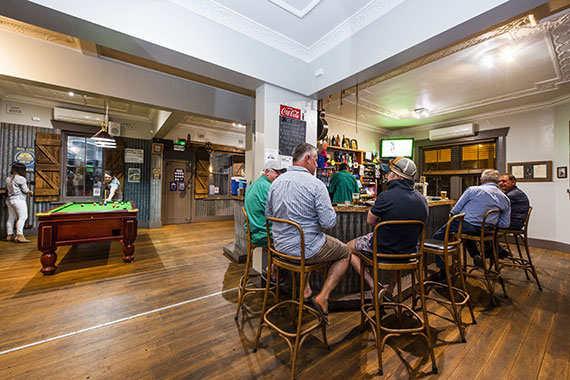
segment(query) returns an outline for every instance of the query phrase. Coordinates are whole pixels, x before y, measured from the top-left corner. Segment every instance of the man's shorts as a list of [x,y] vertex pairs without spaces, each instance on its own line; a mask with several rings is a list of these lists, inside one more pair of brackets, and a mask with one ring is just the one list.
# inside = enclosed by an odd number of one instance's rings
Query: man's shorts
[[317,253],[311,257],[306,260],[307,264],[311,264],[321,262],[335,261],[344,259],[349,258],[350,252],[347,246],[338,239],[325,234],[326,239],[325,243]]
[[359,237],[355,239],[355,249],[359,251],[371,259],[372,259],[373,251],[373,234],[372,232],[365,235]]

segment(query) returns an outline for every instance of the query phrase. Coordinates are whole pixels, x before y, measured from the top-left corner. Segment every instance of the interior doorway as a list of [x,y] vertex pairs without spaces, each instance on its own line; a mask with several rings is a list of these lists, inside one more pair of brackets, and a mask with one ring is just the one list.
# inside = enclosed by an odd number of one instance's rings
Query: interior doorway
[[164,224],[177,224],[188,223],[192,221],[192,206],[191,197],[192,193],[191,168],[190,162],[185,160],[165,160],[165,171],[163,188],[165,193],[163,197],[163,218]]

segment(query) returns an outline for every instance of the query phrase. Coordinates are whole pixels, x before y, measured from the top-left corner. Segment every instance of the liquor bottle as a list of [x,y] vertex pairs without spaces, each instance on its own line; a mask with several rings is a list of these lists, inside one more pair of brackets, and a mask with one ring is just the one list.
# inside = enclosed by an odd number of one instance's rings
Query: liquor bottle
[[340,146],[342,141],[341,142],[340,137],[337,133],[336,140],[336,146]]
[[346,145],[346,140],[345,135],[343,135],[342,142],[342,147],[344,148],[348,147]]
[[334,136],[333,135],[331,141],[330,145],[333,146],[337,145],[336,144],[336,141]]

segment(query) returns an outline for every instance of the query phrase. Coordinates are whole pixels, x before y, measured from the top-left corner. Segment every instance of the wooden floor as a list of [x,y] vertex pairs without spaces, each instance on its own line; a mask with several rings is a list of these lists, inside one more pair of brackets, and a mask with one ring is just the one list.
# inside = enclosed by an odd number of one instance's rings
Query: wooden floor
[[[135,263],[123,264],[120,242],[59,248],[58,270],[54,276],[42,276],[35,237],[30,245],[0,242],[0,379],[287,379],[290,373],[289,354],[285,341],[265,329],[257,354],[252,352],[253,340],[259,320],[260,297],[253,296],[246,302],[252,311],[235,322],[236,290],[243,266],[232,263],[222,255],[222,247],[233,239],[233,222],[218,222],[170,226],[157,230],[140,230],[136,243]],[[533,248],[532,252],[544,289],[543,293],[519,271],[506,271],[508,300],[499,296],[501,306],[486,310],[489,299],[476,282],[469,282],[476,308],[477,325],[467,326],[467,343],[459,343],[458,330],[446,320],[431,315],[439,374],[432,375],[425,344],[419,339],[390,340],[384,356],[384,379],[430,378],[457,379],[569,379],[570,343],[570,254]],[[308,338],[303,347],[297,367],[298,379],[376,379],[377,362],[371,331],[359,332],[359,313],[355,311],[332,312],[328,335],[331,351],[322,348],[320,334]],[[435,313],[444,313],[441,307],[430,303],[428,308]],[[469,320],[468,312],[464,311],[464,319]]]

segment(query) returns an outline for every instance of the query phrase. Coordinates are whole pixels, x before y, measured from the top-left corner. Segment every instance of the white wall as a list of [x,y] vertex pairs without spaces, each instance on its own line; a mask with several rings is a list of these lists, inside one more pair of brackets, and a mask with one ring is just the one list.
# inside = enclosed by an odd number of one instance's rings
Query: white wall
[[267,84],[259,87],[256,91],[255,134],[252,134],[251,130],[248,126],[247,135],[248,140],[246,155],[246,176],[249,182],[256,179],[263,168],[264,162],[264,153],[265,149],[279,149],[279,127],[280,105],[284,105],[300,109],[306,122],[306,137],[305,141],[316,146],[317,130],[317,101],[290,91]]
[[[527,194],[533,207],[529,228],[529,237],[537,239],[549,240],[570,245],[570,199],[566,191],[569,187],[569,179],[556,179],[556,168],[562,166],[569,166],[570,146],[569,130],[570,116],[570,102],[553,107],[546,107],[535,110],[501,116],[496,116],[471,120],[479,126],[480,131],[506,127],[510,127],[506,140],[506,163],[515,162],[540,161],[553,161],[553,182],[519,182],[518,186]],[[427,138],[428,129],[397,135],[401,137],[413,137],[418,140]]]
[[191,134],[191,141],[202,142],[208,142],[235,147],[243,149],[245,148],[245,131],[242,133],[229,132],[193,126],[180,126],[168,133],[164,138],[167,140],[186,139],[187,135]]
[[360,125],[356,127],[355,122],[332,118],[327,116],[326,118],[329,127],[328,136],[331,138],[338,135],[342,138],[343,135],[351,140],[355,138],[358,142],[358,149],[368,151],[379,151],[379,143],[380,139],[388,137],[387,134],[380,131],[375,131],[368,127]]

